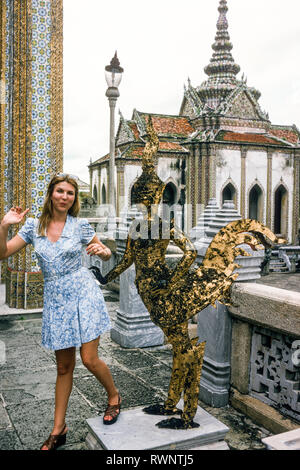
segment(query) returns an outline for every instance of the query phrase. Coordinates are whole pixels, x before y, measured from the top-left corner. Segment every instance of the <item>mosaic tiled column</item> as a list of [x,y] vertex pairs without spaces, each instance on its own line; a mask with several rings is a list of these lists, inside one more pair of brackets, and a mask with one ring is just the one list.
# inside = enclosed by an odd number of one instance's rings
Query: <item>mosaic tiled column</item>
[[268,148],[267,157],[267,191],[266,212],[266,225],[270,228],[272,228],[272,157],[272,153]]
[[[1,134],[0,175],[3,190],[0,196],[0,217],[14,205],[30,208],[29,216],[36,218],[40,216],[47,186],[53,174],[62,171],[63,149],[63,118],[62,21],[63,11],[62,0],[2,0],[0,9],[1,27],[1,81],[4,91],[4,98],[1,107],[1,117],[0,130]],[[10,307],[21,308],[36,308],[42,306],[43,282],[32,247],[27,248],[8,260],[6,279],[6,301]],[[11,237],[21,228],[15,225],[10,233]]]
[[191,150],[191,160],[190,177],[191,175],[190,182],[190,195],[192,207],[192,213],[191,222],[192,226],[194,226],[196,222],[196,215],[197,217],[196,210],[196,177],[195,179],[196,171],[196,157],[195,146],[193,146]]
[[98,168],[98,188],[97,195],[98,199],[97,200],[97,204],[100,205],[101,201],[101,170],[102,169]]
[[124,202],[125,191],[124,178],[124,169],[125,167],[123,163],[118,163],[117,166],[117,188],[116,203],[117,217],[120,217],[120,214],[123,208]]
[[295,151],[294,160],[294,176],[293,207],[293,215],[292,238],[292,243],[296,245],[298,244],[299,217],[299,182],[300,174],[299,176],[300,166],[300,153],[297,151]]
[[210,147],[209,164],[209,200],[212,199],[216,198],[216,149],[215,145]]
[[247,217],[246,216],[246,159],[247,151],[244,147],[241,150],[241,183],[240,204],[240,213],[243,218]]
[[205,205],[206,195],[206,153],[204,150],[204,146],[202,146],[201,159],[201,203]]

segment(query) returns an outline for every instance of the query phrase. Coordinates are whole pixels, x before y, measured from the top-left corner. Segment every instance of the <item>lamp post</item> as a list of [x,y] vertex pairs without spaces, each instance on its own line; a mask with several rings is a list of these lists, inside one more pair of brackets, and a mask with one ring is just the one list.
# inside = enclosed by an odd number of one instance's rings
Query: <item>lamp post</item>
[[120,96],[118,88],[122,78],[123,69],[120,65],[117,55],[117,51],[115,54],[111,61],[109,65],[105,67],[105,76],[108,87],[106,92],[106,96],[108,97],[110,109],[110,147],[109,151],[110,155],[109,164],[109,202],[113,209],[116,210],[115,199],[115,195],[114,191],[115,187],[114,181],[115,163],[115,109],[117,98]]

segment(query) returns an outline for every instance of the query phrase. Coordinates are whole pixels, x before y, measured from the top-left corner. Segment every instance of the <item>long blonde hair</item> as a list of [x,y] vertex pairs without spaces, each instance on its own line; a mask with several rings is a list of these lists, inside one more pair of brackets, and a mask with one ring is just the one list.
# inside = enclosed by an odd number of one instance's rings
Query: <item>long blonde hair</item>
[[79,194],[79,190],[77,182],[75,178],[67,174],[59,174],[52,177],[52,178],[48,186],[47,192],[43,207],[41,216],[39,222],[38,231],[39,235],[45,236],[46,230],[52,218],[53,214],[52,200],[51,199],[55,185],[62,182],[66,182],[70,184],[74,187],[75,191],[75,198],[72,207],[68,210],[68,214],[75,217],[79,214],[80,208]]

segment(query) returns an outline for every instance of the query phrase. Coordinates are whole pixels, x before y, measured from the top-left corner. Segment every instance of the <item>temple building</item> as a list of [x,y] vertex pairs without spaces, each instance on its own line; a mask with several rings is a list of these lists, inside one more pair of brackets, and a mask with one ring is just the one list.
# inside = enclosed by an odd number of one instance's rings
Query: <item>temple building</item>
[[[0,32],[1,36],[0,57],[1,100],[0,109],[0,175],[1,181],[0,204],[0,218],[13,206],[20,206],[24,208],[30,208],[29,217],[39,217],[46,193],[48,183],[53,175],[62,170],[63,164],[63,0],[2,0],[0,4]],[[32,247],[27,245],[26,249],[2,263],[2,274],[6,281],[6,303],[11,307],[20,309],[39,308],[43,305],[43,279]],[[21,226],[13,226],[10,237],[18,231]]]
[[[268,114],[261,109],[259,102],[260,92],[247,84],[245,77],[237,78],[240,68],[235,62],[231,53],[232,47],[228,31],[227,12],[227,0],[220,0],[216,36],[212,47],[213,53],[209,63],[204,70],[208,78],[199,86],[193,86],[189,80],[184,89],[184,94],[178,115],[151,114],[154,126],[160,141],[157,157],[157,173],[166,184],[164,199],[168,204],[190,205],[193,209],[188,212],[183,229],[188,231],[196,224],[202,204],[205,208],[210,198],[215,198],[220,208],[224,200],[233,200],[235,207],[243,217],[256,219],[264,223],[276,233],[285,236],[291,244],[298,241],[299,210],[299,187],[300,133],[295,125],[276,125],[271,123]],[[131,188],[141,173],[141,158],[145,142],[147,113],[134,109],[131,119],[126,119],[121,115],[115,141],[115,170],[117,215],[131,206]],[[98,204],[108,203],[109,155],[106,155],[89,164],[91,193]]]

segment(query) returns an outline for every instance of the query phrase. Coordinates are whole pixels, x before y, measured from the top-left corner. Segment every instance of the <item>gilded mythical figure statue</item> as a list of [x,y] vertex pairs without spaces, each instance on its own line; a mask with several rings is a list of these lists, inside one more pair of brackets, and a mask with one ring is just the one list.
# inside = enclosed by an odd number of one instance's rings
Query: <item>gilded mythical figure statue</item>
[[[162,415],[181,415],[180,418],[167,418],[156,424],[160,427],[179,429],[186,429],[199,426],[193,419],[197,410],[200,379],[205,347],[205,342],[198,343],[198,338],[190,339],[188,332],[188,320],[209,305],[214,305],[217,300],[224,303],[228,303],[230,287],[238,275],[234,271],[238,266],[235,262],[236,255],[250,255],[238,245],[249,244],[254,251],[260,243],[267,247],[274,243],[280,243],[284,241],[278,238],[266,227],[257,221],[249,219],[235,221],[220,230],[212,241],[200,266],[192,269],[197,253],[195,248],[186,235],[176,227],[172,219],[170,223],[169,232],[164,229],[164,222],[153,208],[157,208],[165,186],[156,173],[153,159],[158,149],[158,139],[150,118],[147,128],[149,138],[144,149],[142,174],[133,186],[133,203],[146,207],[144,220],[139,221],[135,220],[130,227],[124,255],[121,261],[104,278],[98,270],[99,281],[104,284],[113,280],[134,263],[136,272],[135,284],[143,302],[148,310],[152,321],[162,329],[173,349],[173,364],[167,400],[162,404],[155,404],[143,409],[146,413]],[[183,252],[183,256],[173,271],[168,267],[165,260],[166,251],[171,239]],[[176,409],[182,393],[184,402],[183,410]]]

